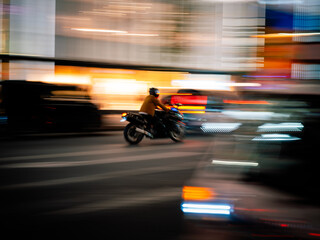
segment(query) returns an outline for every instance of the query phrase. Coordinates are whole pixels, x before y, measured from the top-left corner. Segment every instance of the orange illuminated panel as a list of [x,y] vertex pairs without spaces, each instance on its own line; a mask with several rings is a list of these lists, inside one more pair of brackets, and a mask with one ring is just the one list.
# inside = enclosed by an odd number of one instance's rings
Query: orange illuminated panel
[[171,104],[175,104],[179,103],[185,105],[206,105],[207,103],[207,96],[197,96],[193,95],[189,96],[181,96],[175,95],[171,97]]
[[214,195],[213,191],[212,190],[208,188],[200,187],[185,186],[183,187],[183,191],[182,198],[185,200],[204,200],[212,198]]
[[253,101],[247,100],[249,101],[245,100],[223,100],[224,103],[235,104],[262,104],[262,105],[266,104],[270,104],[269,102],[262,100],[256,100],[258,101],[251,100]]

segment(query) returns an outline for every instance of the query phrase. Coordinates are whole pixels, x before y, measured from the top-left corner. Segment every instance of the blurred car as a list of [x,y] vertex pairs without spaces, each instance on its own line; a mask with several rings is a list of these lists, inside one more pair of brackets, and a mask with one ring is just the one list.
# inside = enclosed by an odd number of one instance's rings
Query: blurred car
[[219,91],[209,91],[190,89],[179,89],[176,94],[168,95],[162,98],[161,101],[166,105],[171,105],[182,104],[178,108],[184,115],[184,120],[183,120],[186,125],[187,129],[192,130],[200,130],[200,128],[204,122],[209,122],[213,119],[216,119],[218,115],[222,112],[225,106],[223,102],[224,97],[229,96],[235,94],[231,92]]
[[210,231],[220,232],[234,239],[268,239],[272,238],[283,239],[314,239],[320,236],[320,207],[319,170],[320,164],[318,155],[319,119],[319,96],[269,96],[268,101],[275,103],[269,106],[273,109],[272,113],[278,112],[287,115],[275,120],[266,115],[246,126],[249,120],[242,119],[242,125],[235,131],[227,135],[215,135],[212,139],[211,149],[199,164],[193,175],[184,185],[182,194],[181,209],[184,215],[185,221],[192,230],[197,232]]
[[87,92],[75,86],[69,85],[58,85],[39,82],[17,81],[10,80],[1,82],[2,94],[1,108],[3,113],[2,115],[7,119],[7,123],[9,130],[16,131],[46,131],[69,130],[77,130],[84,129],[99,128],[101,123],[101,115],[96,105],[91,100]]

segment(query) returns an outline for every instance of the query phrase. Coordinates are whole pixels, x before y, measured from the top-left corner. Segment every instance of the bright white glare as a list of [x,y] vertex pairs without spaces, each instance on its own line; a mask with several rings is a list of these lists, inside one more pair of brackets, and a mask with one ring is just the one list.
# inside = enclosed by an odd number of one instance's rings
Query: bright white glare
[[68,84],[85,85],[90,85],[91,83],[90,78],[87,76],[76,76],[62,75],[58,75],[54,76],[48,75],[50,76],[44,77],[43,81],[49,83],[53,83]]
[[230,211],[228,210],[218,210],[202,209],[198,209],[188,208],[184,208],[181,210],[185,213],[196,213],[213,214],[230,215]]
[[114,33],[118,35],[133,36],[159,36],[159,34],[154,34],[136,33],[129,33],[126,31],[117,30],[101,29],[82,28],[81,28],[71,28],[71,30],[87,32],[91,32],[106,33]]
[[221,90],[230,91],[231,76],[229,75],[217,74],[216,75],[210,74],[212,75],[206,74],[202,75],[198,74],[189,74],[187,80],[172,80],[171,82],[172,86],[179,88],[197,89],[214,90]]
[[196,213],[211,214],[226,215],[230,215],[230,213],[231,207],[228,205],[208,204],[194,204],[188,203],[190,204],[182,204],[181,208],[184,213]]
[[292,141],[301,140],[301,138],[291,136],[287,134],[263,134],[260,136],[256,137],[251,140],[254,141]]
[[81,31],[88,32],[95,32],[110,33],[127,33],[126,31],[116,30],[100,29],[83,28],[82,28],[71,28],[71,30]]
[[133,36],[148,36],[146,37],[150,36],[149,37],[155,36],[159,36],[159,34],[143,34],[139,33],[141,34],[137,33],[123,33],[125,34],[121,34],[119,35]]
[[263,4],[271,4],[269,5],[274,4],[302,4],[303,2],[303,0],[258,0],[258,3]]
[[305,127],[300,123],[280,123],[278,124],[266,123],[260,126],[259,125],[257,132],[270,132],[275,131],[273,132],[280,131],[300,131]]
[[234,161],[226,161],[218,160],[214,160],[213,159],[212,164],[221,165],[226,165],[243,166],[258,166],[259,164],[255,162],[250,162]]
[[218,4],[218,2],[229,3],[242,3],[251,2],[255,2],[258,0],[204,0],[202,1],[209,2],[215,2],[213,3],[217,2]]
[[231,84],[226,84],[230,86],[241,87],[245,86],[246,87],[258,87],[262,85],[259,83],[229,83]]
[[216,90],[230,90],[229,86],[225,83],[213,80],[201,80],[197,81],[191,80],[172,80],[172,86],[178,87],[180,88],[197,89]]
[[201,127],[199,128],[204,132],[231,132],[237,129],[241,126],[241,123],[203,123]]
[[229,210],[231,209],[230,205],[216,204],[197,204],[189,203],[185,203],[181,205],[183,206],[181,207],[188,208],[192,208],[205,209],[203,208],[210,209],[218,209]]
[[262,134],[261,136],[264,138],[290,138],[290,135],[286,134]]
[[279,35],[290,36],[309,36],[320,35],[320,33],[316,32],[312,32],[308,33],[279,33]]
[[140,94],[144,93],[147,88],[147,84],[145,82],[141,82],[137,81],[134,79],[115,79],[107,78],[105,79],[99,79],[100,82],[95,83],[93,87],[93,90],[94,94],[107,94],[128,95],[133,95]]
[[223,114],[236,119],[249,120],[267,120],[278,117],[279,118],[285,118],[291,116],[288,114],[282,114],[271,112],[266,112],[248,111],[242,111],[238,110],[240,111],[222,111]]

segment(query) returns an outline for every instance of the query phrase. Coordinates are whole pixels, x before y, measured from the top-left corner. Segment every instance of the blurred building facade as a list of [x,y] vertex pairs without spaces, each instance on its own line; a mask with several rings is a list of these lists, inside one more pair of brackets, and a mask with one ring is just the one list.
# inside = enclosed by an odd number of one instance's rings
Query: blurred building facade
[[[1,66],[2,80],[23,80],[75,84],[85,87],[98,99],[104,98],[103,109],[117,109],[134,97],[133,106],[125,105],[121,108],[135,108],[140,104],[141,96],[147,93],[147,87],[156,86],[169,90],[177,88],[173,83],[177,80],[188,80],[197,81],[198,75],[189,76],[194,71],[202,71],[210,75],[223,72],[221,79],[228,79],[229,85],[236,81],[232,76],[238,71],[247,76],[257,73],[268,76],[267,80],[278,80],[278,76],[285,76],[285,81],[313,78],[319,75],[317,55],[310,44],[317,46],[319,35],[291,35],[284,38],[270,37],[271,34],[319,32],[319,3],[315,0],[180,0],[117,0],[54,0],[50,1],[34,0],[2,0],[0,9],[1,17],[1,50],[2,62]],[[247,83],[253,81],[259,85],[261,81],[264,83],[266,79],[248,78]],[[111,99],[115,102],[113,106],[105,105]],[[209,81],[217,81],[217,77],[208,77]],[[221,86],[221,82],[217,82],[217,86]]]

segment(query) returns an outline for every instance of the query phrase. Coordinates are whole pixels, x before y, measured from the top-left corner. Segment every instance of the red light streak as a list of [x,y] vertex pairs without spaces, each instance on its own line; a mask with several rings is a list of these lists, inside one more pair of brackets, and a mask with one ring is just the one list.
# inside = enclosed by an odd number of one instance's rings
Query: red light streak
[[262,100],[256,100],[258,101],[251,100],[253,101],[247,100],[223,100],[224,103],[235,104],[262,104],[260,105],[270,104],[269,102]]
[[207,96],[197,96],[193,95],[189,96],[179,96],[175,95],[171,97],[171,104],[174,104],[172,105],[179,103],[185,105],[206,105],[207,103]]
[[320,237],[320,234],[318,233],[309,233],[310,236],[315,236]]

